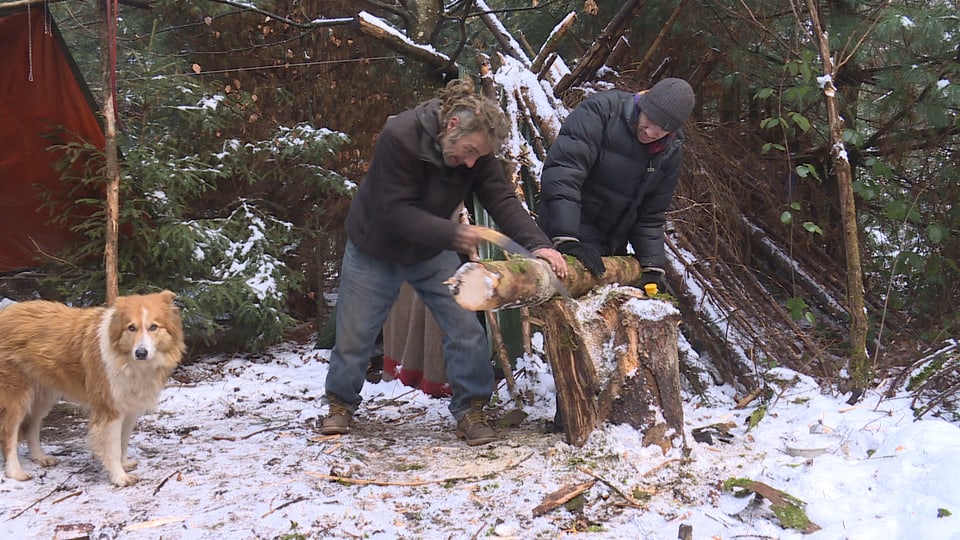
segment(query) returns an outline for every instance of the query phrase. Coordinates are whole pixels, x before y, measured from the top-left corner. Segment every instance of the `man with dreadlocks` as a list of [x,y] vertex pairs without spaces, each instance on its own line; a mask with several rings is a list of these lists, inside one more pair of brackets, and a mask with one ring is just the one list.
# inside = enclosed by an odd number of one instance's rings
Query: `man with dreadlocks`
[[453,80],[438,97],[388,119],[377,140],[370,168],[352,203],[346,222],[347,240],[341,271],[336,316],[337,333],[325,383],[328,412],[319,428],[322,434],[348,433],[359,404],[368,362],[376,339],[404,281],[410,284],[433,314],[443,332],[443,361],[452,392],[449,409],[456,421],[456,434],[471,446],[491,443],[498,437],[489,425],[484,408],[494,390],[494,376],[485,331],[476,315],[457,305],[444,281],[454,274],[461,262],[457,253],[473,254],[481,238],[475,226],[455,222],[449,218],[468,193],[474,194],[503,232],[549,263],[561,279],[567,274],[566,262],[521,204],[494,154],[506,135],[507,121],[497,103],[476,93],[471,80]]

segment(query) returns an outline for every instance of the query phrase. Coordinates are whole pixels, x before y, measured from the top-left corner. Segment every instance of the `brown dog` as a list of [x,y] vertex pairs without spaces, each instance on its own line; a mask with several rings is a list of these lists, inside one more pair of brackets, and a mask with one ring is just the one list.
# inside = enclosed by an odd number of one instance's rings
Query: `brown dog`
[[175,294],[167,290],[159,293],[119,297],[111,307],[74,308],[53,302],[40,300],[17,303],[0,310],[0,437],[7,476],[21,481],[31,478],[21,467],[18,457],[18,437],[21,430],[26,438],[31,459],[43,466],[52,466],[58,461],[42,451],[39,438],[42,421],[54,404],[63,399],[80,404],[90,410],[89,444],[108,472],[113,485],[130,486],[139,480],[129,473],[138,463],[127,456],[128,441],[137,418],[155,405],[168,377],[180,361],[185,349],[179,308],[174,305]]

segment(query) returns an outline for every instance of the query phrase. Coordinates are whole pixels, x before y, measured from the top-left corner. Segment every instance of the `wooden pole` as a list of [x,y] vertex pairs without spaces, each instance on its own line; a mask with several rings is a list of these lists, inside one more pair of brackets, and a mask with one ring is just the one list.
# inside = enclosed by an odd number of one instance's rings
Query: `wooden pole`
[[813,40],[818,46],[826,79],[823,90],[829,125],[833,166],[838,183],[847,267],[847,310],[850,316],[850,364],[855,392],[851,399],[852,403],[856,401],[872,380],[872,369],[866,347],[868,327],[862,269],[856,207],[853,188],[852,171],[846,152],[843,139],[843,124],[834,82],[840,66],[834,64],[833,55],[830,49],[828,36],[821,23],[817,3],[812,0],[806,0],[813,26]]
[[105,293],[107,305],[112,305],[119,295],[118,278],[119,184],[120,180],[117,138],[116,111],[114,97],[114,87],[116,69],[115,58],[110,52],[115,46],[114,42],[116,18],[111,9],[110,0],[100,0],[101,19],[104,25],[101,32],[101,60],[103,107],[105,131],[106,183],[106,202],[104,263],[106,276]]
[[556,27],[555,31],[551,33],[537,55],[533,60],[530,69],[533,72],[539,74],[546,66],[546,60],[556,49],[562,39],[572,26],[576,19],[576,12],[570,12]]

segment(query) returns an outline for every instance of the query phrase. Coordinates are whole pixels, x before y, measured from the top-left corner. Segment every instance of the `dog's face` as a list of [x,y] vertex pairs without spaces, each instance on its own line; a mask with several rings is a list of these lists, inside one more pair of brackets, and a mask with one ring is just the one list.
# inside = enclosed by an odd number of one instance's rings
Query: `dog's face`
[[152,361],[158,352],[166,356],[174,352],[183,353],[183,342],[182,325],[179,308],[172,303],[176,296],[171,290],[153,294],[125,296],[117,298],[110,322],[110,341],[124,357],[137,362]]

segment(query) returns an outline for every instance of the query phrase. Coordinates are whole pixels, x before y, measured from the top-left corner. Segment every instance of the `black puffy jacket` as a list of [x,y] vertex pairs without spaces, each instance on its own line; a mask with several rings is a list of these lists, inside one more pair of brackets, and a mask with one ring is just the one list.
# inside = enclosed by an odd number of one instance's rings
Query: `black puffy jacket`
[[642,144],[637,138],[636,128],[639,110],[635,103],[635,94],[617,90],[608,90],[591,95],[569,114],[556,140],[549,149],[543,168],[538,212],[541,228],[553,239],[568,237],[599,246],[603,255],[624,255],[628,241],[632,245],[634,254],[644,266],[664,267],[664,215],[674,195],[681,166],[683,133],[679,131],[656,143]]

